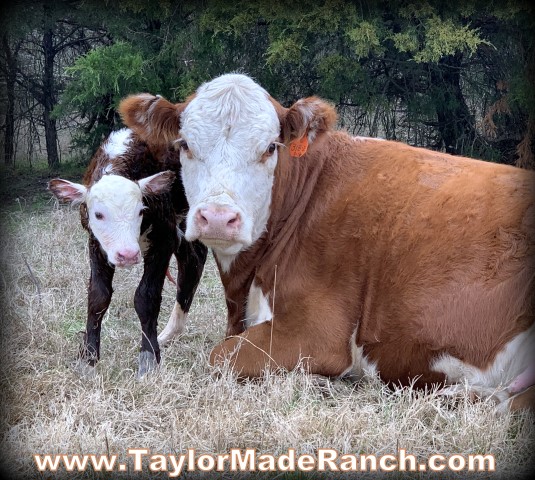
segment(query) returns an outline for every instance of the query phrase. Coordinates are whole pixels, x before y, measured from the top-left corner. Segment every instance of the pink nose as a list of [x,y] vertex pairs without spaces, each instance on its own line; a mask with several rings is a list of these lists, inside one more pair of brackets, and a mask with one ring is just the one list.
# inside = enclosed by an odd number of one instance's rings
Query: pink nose
[[139,249],[130,249],[126,248],[121,250],[116,253],[116,263],[120,266],[131,265],[139,263],[140,259],[140,253]]
[[194,220],[202,238],[232,239],[241,227],[241,217],[239,213],[229,207],[213,205],[208,205],[207,207],[201,208],[195,213]]

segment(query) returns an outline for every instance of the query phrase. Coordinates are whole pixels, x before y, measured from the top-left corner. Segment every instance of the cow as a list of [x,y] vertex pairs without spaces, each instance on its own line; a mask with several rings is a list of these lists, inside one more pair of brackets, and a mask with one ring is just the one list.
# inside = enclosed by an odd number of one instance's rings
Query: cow
[[[94,366],[100,357],[101,322],[110,304],[113,290],[112,284],[115,268],[127,268],[139,263],[143,257],[144,271],[134,297],[134,303],[141,325],[142,333],[138,375],[140,377],[155,369],[160,362],[160,348],[182,332],[191,303],[202,274],[208,248],[198,241],[187,242],[183,237],[184,221],[188,206],[180,179],[180,154],[170,146],[151,146],[142,140],[130,129],[124,128],[112,133],[97,150],[89,163],[81,184],[62,179],[52,179],[48,185],[49,190],[60,200],[80,205],[81,224],[89,235],[90,278],[89,282],[87,323],[80,354],[81,366]],[[176,257],[178,270],[176,300],[169,322],[163,331],[157,337],[157,321],[161,305],[163,286],[172,254]]]
[[232,72],[203,84],[183,104],[145,93],[125,97],[118,108],[125,123],[143,138],[158,143],[175,142],[181,147],[182,179],[189,205],[184,238],[201,241],[214,252],[226,296],[228,311],[227,337],[209,354],[212,366],[229,365],[242,378],[255,378],[268,370],[303,368],[310,373],[332,377],[377,375],[389,385],[438,386],[446,395],[468,387],[476,397],[493,399],[504,409],[533,406],[535,396],[533,366],[535,347],[534,307],[535,251],[535,173],[510,166],[456,156],[387,140],[353,136],[336,128],[337,116],[333,106],[319,97],[306,97],[285,108],[248,76]]

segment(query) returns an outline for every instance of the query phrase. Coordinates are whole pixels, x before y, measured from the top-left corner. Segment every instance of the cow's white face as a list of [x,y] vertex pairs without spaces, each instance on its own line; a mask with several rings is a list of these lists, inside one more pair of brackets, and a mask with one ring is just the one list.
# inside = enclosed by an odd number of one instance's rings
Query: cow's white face
[[279,152],[277,148],[278,139],[288,144],[290,156],[300,157],[306,154],[309,145],[336,123],[336,112],[332,106],[316,97],[310,97],[296,101],[290,108],[285,108],[269,97],[266,91],[247,76],[238,74],[226,74],[200,86],[195,95],[183,103],[174,104],[161,97],[145,93],[130,96],[120,101],[119,110],[125,124],[134,130],[141,138],[154,144],[167,145],[172,141],[181,145],[182,180],[190,207],[185,235],[189,241],[199,239],[214,251],[224,271],[228,270],[236,255],[253,244],[265,231],[270,214],[272,189]]
[[224,267],[230,265],[236,254],[252,245],[264,233],[270,212],[271,194],[277,160],[277,142],[280,132],[280,123],[276,111],[265,90],[245,76],[229,74],[202,86],[182,114],[179,144],[181,148],[182,179],[190,208],[187,219],[186,239],[190,241],[198,239],[214,250]]
[[85,202],[87,206],[88,221],[91,231],[100,244],[110,263],[118,267],[129,267],[141,261],[140,230],[144,210],[143,199],[144,194],[155,194],[168,191],[175,176],[172,172],[162,172],[135,182],[121,176],[111,174],[105,175],[88,189],[83,185],[60,179],[51,180],[48,187],[59,199],[75,203]]

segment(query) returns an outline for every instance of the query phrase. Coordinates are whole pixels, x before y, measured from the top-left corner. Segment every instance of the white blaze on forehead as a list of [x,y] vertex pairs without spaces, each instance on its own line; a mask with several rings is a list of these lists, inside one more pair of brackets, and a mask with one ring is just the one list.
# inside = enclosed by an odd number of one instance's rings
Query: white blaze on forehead
[[132,141],[132,129],[124,128],[117,131],[112,132],[104,144],[103,149],[110,159],[113,159],[126,153]]
[[262,156],[269,146],[278,139],[280,131],[279,119],[266,91],[245,75],[230,74],[221,76],[199,88],[196,95],[183,112],[181,135],[188,145],[190,158],[182,152],[182,179],[190,207],[187,224],[186,237],[189,241],[198,237],[193,220],[196,210],[211,204],[228,207],[239,213],[242,224],[239,237],[235,239],[235,245],[226,249],[213,247],[216,255],[234,256],[240,251],[256,241],[264,231],[268,220],[274,172],[277,160],[277,152],[260,162]]
[[181,133],[185,136],[190,148],[205,156],[218,147],[223,153],[236,154],[252,153],[257,154],[262,154],[270,143],[279,136],[280,124],[273,105],[269,99],[269,93],[248,77],[238,74],[228,74],[217,78],[210,82],[201,85],[193,99],[182,114],[182,126]]
[[87,198],[87,204],[89,208],[96,201],[100,201],[113,210],[115,214],[129,217],[133,215],[133,207],[138,205],[142,200],[142,193],[138,184],[124,177],[117,175],[105,175],[90,188]]

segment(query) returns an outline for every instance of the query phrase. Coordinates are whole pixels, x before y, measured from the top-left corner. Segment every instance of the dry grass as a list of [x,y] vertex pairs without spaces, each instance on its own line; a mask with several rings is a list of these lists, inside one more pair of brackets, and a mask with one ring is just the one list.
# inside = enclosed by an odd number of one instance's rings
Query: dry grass
[[[1,346],[3,411],[1,416],[2,460],[12,477],[38,478],[32,455],[36,453],[114,453],[124,457],[129,448],[148,448],[154,453],[180,453],[191,447],[199,453],[226,453],[232,448],[257,448],[260,453],[284,453],[293,446],[300,453],[314,453],[317,448],[333,448],[345,453],[387,454],[402,448],[422,459],[434,453],[446,454],[494,453],[498,470],[495,475],[479,474],[477,478],[518,478],[532,467],[532,449],[535,436],[533,416],[526,414],[498,416],[489,403],[470,403],[463,397],[454,405],[432,392],[423,395],[407,389],[391,392],[375,381],[358,386],[335,380],[320,388],[303,372],[267,376],[262,382],[239,384],[227,371],[216,377],[206,363],[209,350],[223,337],[226,315],[222,292],[213,262],[209,262],[191,311],[185,333],[163,351],[163,365],[157,374],[138,382],[135,377],[140,330],[132,299],[141,269],[117,272],[113,302],[103,324],[102,359],[93,378],[82,378],[71,368],[79,346],[79,333],[85,325],[86,289],[89,269],[85,234],[80,226],[77,211],[51,206],[42,213],[24,209],[4,214],[1,266],[2,303],[3,307]],[[174,302],[173,285],[166,283],[159,328],[165,324]],[[467,473],[443,472],[440,478],[465,478]],[[96,478],[98,474],[87,472],[76,478]],[[388,477],[405,478],[410,474],[390,473]],[[127,472],[113,477],[129,478],[135,475]],[[367,479],[375,474],[358,474]]]

